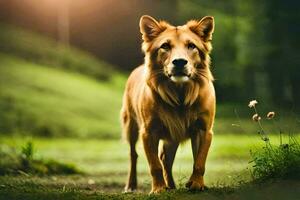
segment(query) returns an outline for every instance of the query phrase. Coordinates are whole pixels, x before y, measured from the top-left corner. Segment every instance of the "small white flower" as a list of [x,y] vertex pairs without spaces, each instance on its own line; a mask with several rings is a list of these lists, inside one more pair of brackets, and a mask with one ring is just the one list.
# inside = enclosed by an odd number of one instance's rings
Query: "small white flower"
[[275,116],[275,112],[269,112],[267,115],[267,119],[271,119]]
[[261,120],[261,118],[258,114],[254,114],[252,117],[252,120],[256,122],[257,122]]
[[258,103],[257,100],[254,100],[250,101],[248,105],[250,108],[255,107],[256,104]]

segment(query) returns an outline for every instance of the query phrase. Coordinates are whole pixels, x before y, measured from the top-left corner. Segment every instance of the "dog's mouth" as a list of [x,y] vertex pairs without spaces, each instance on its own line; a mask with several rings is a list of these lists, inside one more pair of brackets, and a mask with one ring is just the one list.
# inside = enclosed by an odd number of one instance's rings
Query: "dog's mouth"
[[184,72],[177,72],[175,73],[169,73],[168,76],[173,82],[187,82],[191,76],[192,75]]

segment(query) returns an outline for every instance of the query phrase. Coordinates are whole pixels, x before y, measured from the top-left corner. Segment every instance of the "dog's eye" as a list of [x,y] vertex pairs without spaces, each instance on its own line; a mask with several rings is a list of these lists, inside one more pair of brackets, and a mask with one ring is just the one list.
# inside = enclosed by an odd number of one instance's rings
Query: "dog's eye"
[[165,50],[170,50],[171,49],[171,45],[168,43],[164,43],[159,47]]
[[195,49],[196,47],[196,45],[192,43],[188,43],[187,47],[189,48],[187,49]]

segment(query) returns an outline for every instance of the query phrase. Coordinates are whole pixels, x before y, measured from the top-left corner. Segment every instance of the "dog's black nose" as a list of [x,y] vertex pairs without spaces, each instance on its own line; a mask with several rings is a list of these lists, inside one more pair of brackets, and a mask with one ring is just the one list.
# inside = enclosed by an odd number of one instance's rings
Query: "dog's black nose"
[[176,68],[182,68],[189,62],[187,60],[183,59],[174,59],[172,62]]

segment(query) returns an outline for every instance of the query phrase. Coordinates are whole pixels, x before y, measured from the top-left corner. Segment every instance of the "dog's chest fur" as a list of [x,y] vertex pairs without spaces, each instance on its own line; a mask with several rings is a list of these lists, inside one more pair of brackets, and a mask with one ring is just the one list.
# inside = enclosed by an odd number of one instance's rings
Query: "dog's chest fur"
[[167,106],[166,107],[162,106],[161,106],[157,113],[158,115],[159,120],[160,120],[164,127],[168,131],[168,135],[172,140],[177,142],[181,142],[190,137],[190,132],[196,124],[196,123],[199,118],[199,112],[198,112],[190,107],[182,106],[173,107]]

